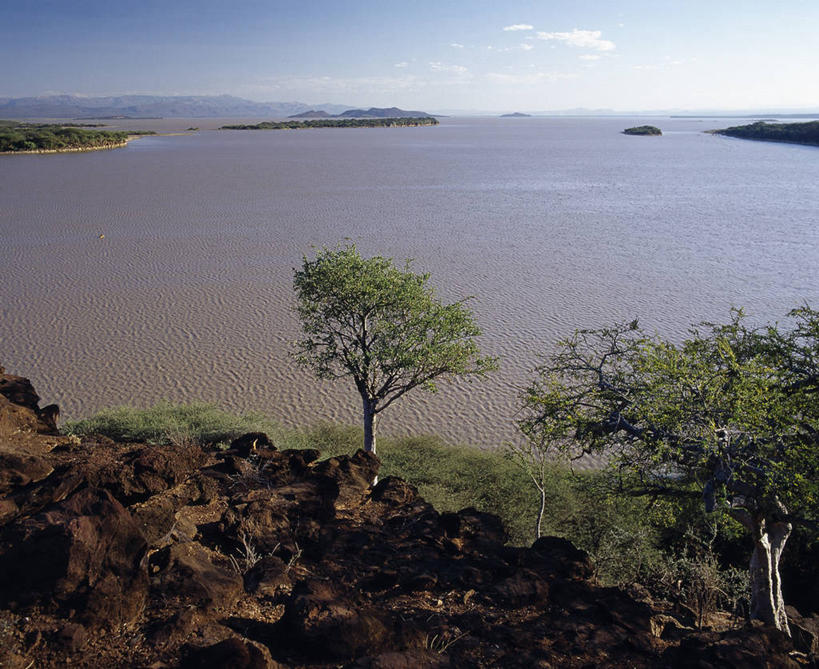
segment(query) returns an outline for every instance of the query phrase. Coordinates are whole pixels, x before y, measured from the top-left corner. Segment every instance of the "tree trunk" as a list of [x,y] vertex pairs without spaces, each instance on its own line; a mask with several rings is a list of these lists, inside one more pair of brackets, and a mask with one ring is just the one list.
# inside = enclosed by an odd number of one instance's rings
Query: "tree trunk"
[[363,397],[364,439],[364,450],[376,454],[376,415],[375,413],[376,403],[367,397]]
[[779,567],[781,555],[792,528],[789,522],[775,521],[763,518],[755,523],[753,534],[755,545],[750,562],[751,616],[776,627],[790,636],[790,632],[782,594]]
[[[376,406],[376,402],[362,395],[363,405],[364,429],[364,450],[371,453],[376,454],[376,437],[377,417],[375,413]],[[372,485],[378,484],[378,476],[373,477]]]
[[542,532],[542,521],[545,511],[546,502],[546,498],[545,487],[539,487],[540,497],[540,505],[536,521],[536,539],[540,539]]

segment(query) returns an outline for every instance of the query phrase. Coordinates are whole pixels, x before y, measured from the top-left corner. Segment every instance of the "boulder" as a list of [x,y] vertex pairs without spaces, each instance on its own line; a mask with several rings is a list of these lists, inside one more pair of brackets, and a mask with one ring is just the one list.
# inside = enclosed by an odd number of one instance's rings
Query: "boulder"
[[142,610],[147,592],[147,576],[140,564],[147,548],[145,539],[128,511],[104,489],[84,488],[52,508],[32,517],[19,520],[9,527],[7,536],[12,537],[11,548],[0,557],[0,596],[7,604],[36,605],[46,608],[73,609],[87,625],[102,627],[111,627],[132,621]]
[[261,644],[245,639],[230,637],[218,643],[203,647],[191,648],[181,665],[182,669],[277,669],[282,666],[272,660],[269,650]]
[[193,606],[210,610],[230,608],[238,599],[243,590],[243,582],[241,576],[234,571],[214,564],[205,548],[194,541],[173,545],[157,553],[151,560],[152,582],[152,592],[163,597],[168,602],[175,601],[175,608],[180,609],[187,606]]
[[343,594],[327,582],[312,580],[298,583],[286,604],[284,614],[279,624],[283,627],[282,636],[293,649],[301,655],[341,661],[381,650],[389,639],[389,625],[374,608],[366,606],[347,598],[349,593]]

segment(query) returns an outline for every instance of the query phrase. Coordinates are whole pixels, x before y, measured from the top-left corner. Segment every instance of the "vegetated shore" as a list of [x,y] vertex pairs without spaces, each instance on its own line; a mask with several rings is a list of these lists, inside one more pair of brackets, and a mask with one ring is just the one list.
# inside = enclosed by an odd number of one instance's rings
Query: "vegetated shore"
[[68,147],[56,149],[39,149],[16,151],[0,151],[0,155],[15,155],[38,154],[46,154],[101,151],[126,147],[129,142],[147,136],[142,134],[131,135],[123,141],[99,146],[90,146]]
[[762,121],[741,126],[734,126],[727,128],[708,131],[709,133],[743,139],[762,141],[797,144],[812,146],[819,146],[819,121],[815,121],[799,123],[769,123]]
[[[4,666],[107,666],[380,667],[681,666],[698,665],[749,666],[761,656],[772,666],[792,666],[795,642],[769,626],[745,626],[726,611],[709,608],[705,620],[680,590],[680,601],[657,597],[640,584],[632,568],[622,588],[601,587],[599,563],[564,537],[543,537],[529,547],[506,544],[507,532],[497,516],[470,506],[447,510],[434,507],[413,484],[386,472],[383,462],[362,450],[331,456],[338,446],[331,431],[300,445],[241,431],[250,424],[219,425],[212,415],[176,414],[176,433],[161,443],[146,443],[138,434],[105,436],[100,422],[88,433],[65,435],[56,430],[54,405],[39,408],[39,398],[28,380],[0,370],[0,458],[5,476],[0,479],[0,663]],[[624,517],[606,496],[589,489],[590,498],[576,501],[577,520],[592,519],[589,539],[621,536],[598,524]],[[397,450],[407,469],[442,466],[423,443],[412,442]],[[450,476],[487,482],[486,467],[460,459]],[[625,544],[609,546],[612,557],[631,567],[638,533],[625,534]],[[108,428],[145,428],[149,417],[139,413],[109,421]],[[563,515],[568,505],[559,495],[549,497],[553,516]],[[633,507],[631,519],[650,515]],[[230,443],[213,444],[221,431]],[[465,493],[474,501],[479,494],[474,487]],[[371,484],[380,468],[383,479]]]
[[395,118],[364,118],[358,119],[354,118],[346,119],[333,118],[325,119],[309,119],[301,121],[292,120],[284,121],[267,121],[250,125],[241,124],[237,125],[224,125],[219,129],[228,130],[279,130],[323,128],[381,128],[431,126],[438,125],[439,121],[433,117],[397,117]]

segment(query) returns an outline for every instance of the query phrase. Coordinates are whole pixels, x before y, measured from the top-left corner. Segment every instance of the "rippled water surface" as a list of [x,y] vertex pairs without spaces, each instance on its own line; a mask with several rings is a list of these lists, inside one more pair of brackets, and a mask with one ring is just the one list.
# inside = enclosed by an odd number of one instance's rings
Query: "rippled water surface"
[[[294,425],[326,420],[357,421],[359,404],[352,386],[315,381],[288,357],[289,344],[297,333],[292,307],[292,270],[312,247],[353,239],[363,253],[413,259],[416,270],[429,271],[441,295],[450,300],[474,294],[473,307],[484,330],[483,348],[502,357],[502,371],[482,382],[446,384],[438,394],[408,396],[385,414],[381,430],[396,433],[438,432],[449,439],[491,446],[514,437],[515,394],[541,353],[574,329],[634,318],[668,336],[680,336],[694,321],[726,319],[731,305],[743,306],[760,321],[782,318],[789,309],[806,301],[819,306],[819,148],[718,138],[701,131],[735,121],[649,118],[664,130],[664,137],[626,137],[618,131],[647,119],[452,119],[431,128],[214,131],[139,139],[124,149],[81,154],[0,156],[0,365],[31,378],[46,402],[59,402],[68,416],[78,417],[112,404],[148,405],[159,399],[213,401],[237,410],[261,410]],[[208,122],[180,121],[182,128]]]

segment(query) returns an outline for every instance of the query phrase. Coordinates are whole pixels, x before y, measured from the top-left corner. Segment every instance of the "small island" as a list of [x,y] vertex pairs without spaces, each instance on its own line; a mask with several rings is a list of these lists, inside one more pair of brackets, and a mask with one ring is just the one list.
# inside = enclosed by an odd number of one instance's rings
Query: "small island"
[[628,128],[622,131],[622,134],[640,136],[662,136],[662,131],[658,127],[649,125],[644,125]]
[[6,154],[15,153],[43,153],[74,152],[118,148],[126,145],[128,141],[140,136],[156,134],[151,131],[116,131],[88,130],[77,124],[48,124],[26,123],[14,121],[0,121],[0,153]]
[[499,118],[530,118],[532,115],[524,113],[518,112],[503,114]]
[[230,130],[267,130],[290,129],[325,128],[390,127],[406,127],[438,125],[438,120],[433,117],[405,117],[401,118],[370,118],[366,119],[352,118],[338,118],[303,120],[275,121],[267,121],[252,125],[226,125],[219,128]]
[[736,138],[800,144],[815,146],[819,146],[819,121],[792,123],[769,123],[761,121],[750,124],[709,131],[712,134],[717,134]]

